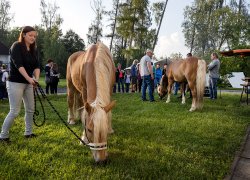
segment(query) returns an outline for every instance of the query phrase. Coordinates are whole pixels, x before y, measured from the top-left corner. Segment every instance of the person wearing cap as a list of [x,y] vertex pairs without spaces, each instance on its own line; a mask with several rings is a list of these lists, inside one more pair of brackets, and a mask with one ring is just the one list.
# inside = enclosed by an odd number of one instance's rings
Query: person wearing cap
[[146,91],[148,86],[149,98],[150,102],[155,102],[153,94],[152,80],[154,80],[153,69],[151,62],[151,59],[153,54],[152,50],[148,49],[146,50],[146,54],[141,58],[140,63],[140,72],[142,79],[142,101],[147,101],[146,96]]
[[40,75],[40,67],[36,47],[36,42],[37,32],[32,26],[26,26],[22,28],[19,36],[18,41],[13,43],[10,49],[10,72],[8,81],[6,83],[9,99],[10,110],[3,123],[0,135],[0,142],[10,142],[9,137],[9,131],[15,119],[18,115],[20,111],[22,102],[24,103],[25,113],[25,125],[24,138],[32,138],[36,136],[33,132],[32,125],[33,121],[34,107],[35,106],[33,90],[36,86]]

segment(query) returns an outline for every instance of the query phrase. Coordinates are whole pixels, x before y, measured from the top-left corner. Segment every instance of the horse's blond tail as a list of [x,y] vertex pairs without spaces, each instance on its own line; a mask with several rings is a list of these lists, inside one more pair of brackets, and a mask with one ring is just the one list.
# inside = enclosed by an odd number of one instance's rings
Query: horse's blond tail
[[196,79],[197,96],[197,100],[196,103],[197,109],[202,109],[203,107],[203,99],[205,87],[206,75],[206,62],[203,60],[198,60],[197,74]]

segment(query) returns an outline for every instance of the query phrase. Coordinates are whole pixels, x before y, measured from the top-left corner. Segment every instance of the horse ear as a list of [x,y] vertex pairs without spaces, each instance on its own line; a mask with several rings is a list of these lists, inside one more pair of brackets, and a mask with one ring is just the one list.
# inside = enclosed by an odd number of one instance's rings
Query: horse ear
[[108,112],[115,106],[116,102],[117,101],[113,101],[105,107],[104,108],[105,112],[107,113]]
[[91,112],[91,110],[92,108],[88,102],[87,101],[84,105],[85,108],[89,115]]

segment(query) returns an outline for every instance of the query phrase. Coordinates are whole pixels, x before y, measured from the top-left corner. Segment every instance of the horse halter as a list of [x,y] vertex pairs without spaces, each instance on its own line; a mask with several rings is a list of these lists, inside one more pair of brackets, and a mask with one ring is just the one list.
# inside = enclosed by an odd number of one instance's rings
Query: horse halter
[[104,143],[91,143],[85,144],[92,150],[103,150],[107,149],[107,142],[102,142]]

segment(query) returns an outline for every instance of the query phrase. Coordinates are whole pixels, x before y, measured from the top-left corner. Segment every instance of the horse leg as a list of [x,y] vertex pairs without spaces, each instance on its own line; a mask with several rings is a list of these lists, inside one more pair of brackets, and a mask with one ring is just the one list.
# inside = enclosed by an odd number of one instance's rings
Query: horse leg
[[110,134],[114,133],[114,131],[112,127],[112,115],[110,110],[107,114],[108,118],[108,133]]
[[184,82],[180,84],[182,85],[181,86],[182,100],[182,104],[185,104],[185,99],[186,101],[185,94],[185,82]]
[[191,91],[192,95],[192,103],[191,107],[189,111],[191,112],[195,110],[196,110],[197,107],[196,106],[197,93],[196,88],[195,82],[190,82],[189,80],[189,87]]
[[71,124],[75,124],[76,118],[75,113],[76,115],[75,102],[76,104],[75,100],[78,98],[76,96],[75,98],[77,91],[76,93],[76,89],[73,86],[72,82],[70,81],[68,81],[67,89],[68,97],[67,95],[68,111],[68,123]]
[[[81,139],[86,143],[84,144],[87,144],[89,143],[88,139],[86,135],[85,128],[86,124],[85,123],[85,117],[87,112],[85,108],[84,109],[83,111],[82,109],[81,119],[83,126],[83,130],[84,128],[82,136],[81,135]],[[80,140],[80,144],[82,145],[83,144]]]
[[173,80],[169,78],[168,81],[168,94],[166,103],[169,103],[170,101],[171,92],[174,81],[175,80]]

